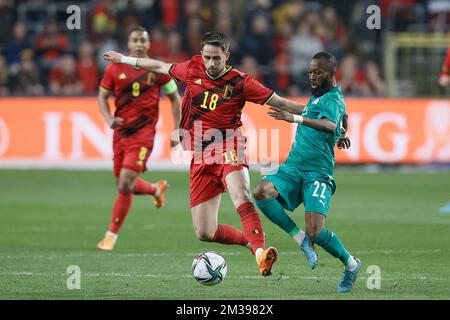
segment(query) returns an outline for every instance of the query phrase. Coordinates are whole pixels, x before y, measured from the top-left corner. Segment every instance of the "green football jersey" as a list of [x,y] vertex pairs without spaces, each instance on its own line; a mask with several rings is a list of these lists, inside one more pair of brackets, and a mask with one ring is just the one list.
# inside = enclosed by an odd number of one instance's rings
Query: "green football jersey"
[[340,87],[336,86],[331,90],[323,95],[318,97],[312,96],[308,102],[302,114],[303,117],[313,119],[326,118],[337,124],[336,129],[333,133],[320,131],[300,124],[297,127],[295,139],[285,164],[294,166],[305,171],[314,171],[333,176],[334,172],[334,147],[336,142],[340,136],[342,119],[345,113],[345,102]]

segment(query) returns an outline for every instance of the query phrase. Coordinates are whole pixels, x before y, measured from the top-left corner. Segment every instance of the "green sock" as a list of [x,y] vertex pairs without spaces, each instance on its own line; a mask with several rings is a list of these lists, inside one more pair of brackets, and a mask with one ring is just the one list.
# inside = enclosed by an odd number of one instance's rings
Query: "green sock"
[[349,258],[350,260],[350,255],[343,245],[338,236],[334,233],[324,228],[317,236],[312,238],[311,241],[317,244],[333,256],[339,259],[344,265],[348,264]]
[[292,236],[298,233],[299,228],[297,227],[295,223],[286,213],[284,209],[278,201],[273,198],[262,200],[256,200],[255,202],[258,207],[264,214],[268,219],[277,225],[287,233]]

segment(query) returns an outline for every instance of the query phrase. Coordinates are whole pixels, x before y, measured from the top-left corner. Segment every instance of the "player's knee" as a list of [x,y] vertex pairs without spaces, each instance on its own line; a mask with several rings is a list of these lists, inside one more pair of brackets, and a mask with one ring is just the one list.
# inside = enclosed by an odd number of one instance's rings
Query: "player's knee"
[[253,192],[253,196],[255,200],[264,200],[269,198],[273,196],[272,195],[270,191],[270,188],[268,188],[267,184],[263,183],[259,183],[254,189]]
[[118,182],[117,187],[119,191],[132,191],[134,187],[134,180],[128,177],[121,177]]

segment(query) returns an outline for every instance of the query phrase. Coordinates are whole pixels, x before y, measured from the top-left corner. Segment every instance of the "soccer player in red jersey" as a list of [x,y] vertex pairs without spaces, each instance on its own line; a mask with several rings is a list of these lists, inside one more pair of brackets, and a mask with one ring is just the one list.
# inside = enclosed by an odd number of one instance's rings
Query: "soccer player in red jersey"
[[[146,162],[152,150],[159,113],[159,100],[161,87],[172,103],[174,122],[177,126],[179,122],[180,97],[176,83],[171,77],[146,70],[142,68],[118,64],[109,64],[100,83],[98,98],[101,113],[105,121],[114,131],[113,141],[114,165],[114,174],[117,180],[118,195],[115,201],[112,213],[112,221],[104,238],[98,243],[97,248],[101,250],[112,250],[116,242],[118,232],[130,209],[133,195],[152,195],[155,206],[160,209],[164,204],[164,194],[168,186],[167,181],[161,180],[153,184],[139,177],[140,173],[146,170]],[[143,27],[134,27],[129,31],[128,46],[132,57],[147,58],[150,45],[148,32]],[[115,98],[115,112],[112,116],[107,100],[111,92]]]
[[[273,91],[267,88],[246,74],[225,64],[229,57],[229,41],[223,33],[211,32],[202,37],[201,53],[182,63],[171,64],[152,59],[128,57],[113,51],[105,52],[103,58],[112,62],[132,65],[163,74],[168,74],[178,80],[187,83],[182,102],[182,113],[180,127],[184,132],[182,146],[190,146],[194,150],[190,172],[191,213],[196,236],[203,241],[211,241],[226,244],[235,244],[250,247],[255,256],[261,275],[266,276],[271,274],[273,264],[277,258],[278,253],[275,247],[265,248],[265,237],[259,216],[251,200],[248,166],[242,154],[245,147],[245,141],[239,129],[241,125],[241,113],[246,101],[278,107],[288,110],[302,108],[299,104],[280,97]],[[218,224],[218,212],[221,196],[227,189],[232,201],[241,219],[243,232],[227,224]],[[224,146],[223,152],[205,152],[218,145]],[[194,137],[186,143],[187,137]]]

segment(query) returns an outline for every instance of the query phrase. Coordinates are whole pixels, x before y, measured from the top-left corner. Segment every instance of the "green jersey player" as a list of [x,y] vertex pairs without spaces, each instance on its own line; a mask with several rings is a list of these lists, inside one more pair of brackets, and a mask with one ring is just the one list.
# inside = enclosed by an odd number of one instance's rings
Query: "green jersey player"
[[[317,244],[344,264],[345,270],[342,278],[337,288],[337,292],[348,292],[352,289],[358,273],[361,267],[361,263],[359,259],[349,254],[336,234],[325,228],[325,222],[332,196],[337,188],[334,179],[334,147],[337,141],[338,148],[350,148],[350,140],[346,137],[347,123],[347,117],[342,93],[335,80],[336,60],[334,56],[326,52],[319,52],[313,57],[308,70],[312,93],[311,97],[307,105],[297,109],[284,107],[283,109],[272,107],[269,113],[275,119],[298,123],[295,139],[285,163],[280,166],[276,174],[266,176],[255,188],[254,195],[257,204],[260,209],[271,221],[279,226],[297,242],[307,259],[310,267],[314,269],[317,264],[317,255],[312,244]],[[292,211],[296,209],[303,202],[305,209],[305,231],[301,230],[286,213],[285,209]]]

